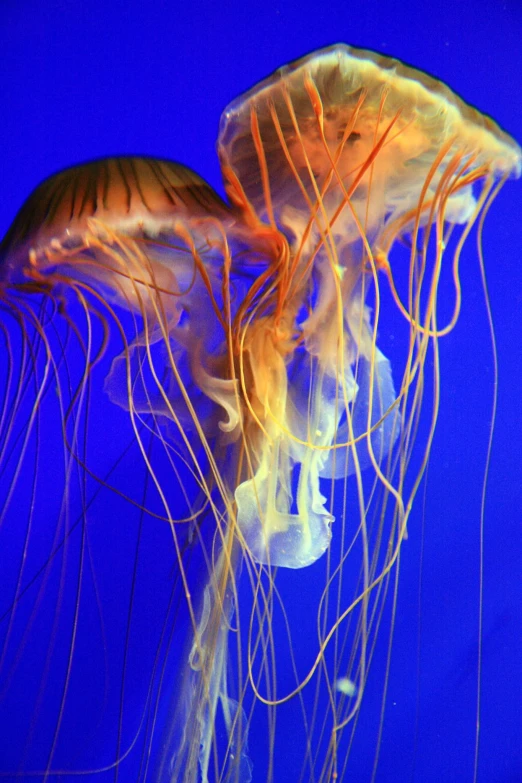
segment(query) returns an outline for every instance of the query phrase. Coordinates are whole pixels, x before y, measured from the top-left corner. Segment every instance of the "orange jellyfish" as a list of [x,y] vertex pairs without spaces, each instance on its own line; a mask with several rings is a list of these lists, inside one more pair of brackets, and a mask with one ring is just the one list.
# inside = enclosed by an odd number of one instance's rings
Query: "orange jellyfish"
[[[466,239],[476,230],[480,242],[484,216],[504,180],[521,175],[522,151],[507,134],[428,75],[369,52],[336,45],[283,68],[225,109],[217,142],[229,205],[193,172],[176,163],[148,158],[109,158],[66,170],[41,184],[22,207],[0,247],[0,302],[4,360],[0,433],[2,500],[3,585],[1,683],[6,715],[17,715],[3,773],[47,781],[94,773],[101,780],[173,781],[349,780],[350,758],[382,623],[391,647],[402,544],[415,525],[414,502],[428,463],[440,400],[439,345],[458,321],[461,298],[459,261]],[[282,761],[276,752],[281,724],[290,719],[299,762]],[[262,743],[265,767],[256,772],[249,757],[248,743]],[[453,301],[442,309],[438,294],[442,278],[453,280]],[[382,334],[394,332],[393,364],[378,347]],[[288,610],[311,583],[301,619]],[[376,772],[382,720],[378,722],[373,768]],[[305,666],[294,659],[297,647],[309,653]],[[387,667],[380,686],[385,699]]]

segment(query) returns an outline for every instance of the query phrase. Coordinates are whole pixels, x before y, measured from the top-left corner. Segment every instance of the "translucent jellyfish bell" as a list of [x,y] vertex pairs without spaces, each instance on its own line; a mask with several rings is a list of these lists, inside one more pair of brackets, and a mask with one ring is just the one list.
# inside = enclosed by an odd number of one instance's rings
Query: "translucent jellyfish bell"
[[[460,99],[443,83],[392,58],[341,44],[312,54],[282,68],[228,106],[222,115],[218,148],[231,199],[241,202],[243,192],[260,216],[287,226],[294,233],[299,230],[292,222],[293,208],[304,214],[308,226],[310,205],[315,206],[317,222],[340,211],[335,220],[339,233],[359,239],[354,212],[363,220],[369,234],[418,205],[421,192],[427,205],[436,190],[452,156],[475,167],[485,166],[495,177],[520,175],[520,147],[489,118]],[[451,190],[445,216],[449,221],[465,221],[473,210],[471,183],[461,183],[462,187]]]
[[[181,224],[184,219],[214,215],[218,218],[230,216],[227,207],[207,184],[192,171],[176,163],[149,158],[129,157],[104,159],[68,169],[55,175],[44,182],[32,193],[18,214],[1,244],[2,278],[12,282],[27,280],[30,276],[49,274],[59,266],[76,276],[93,279],[106,288],[114,300],[135,307],[139,292],[155,283],[158,289],[168,290],[175,274],[183,279],[184,271],[181,252],[178,265],[165,260],[161,253],[162,240],[171,234],[174,220]],[[147,257],[146,269],[140,269],[140,259],[135,260],[136,281],[134,289],[130,282],[132,269],[122,269],[122,261],[118,262],[118,234],[153,246],[153,240],[157,241],[154,258]]]

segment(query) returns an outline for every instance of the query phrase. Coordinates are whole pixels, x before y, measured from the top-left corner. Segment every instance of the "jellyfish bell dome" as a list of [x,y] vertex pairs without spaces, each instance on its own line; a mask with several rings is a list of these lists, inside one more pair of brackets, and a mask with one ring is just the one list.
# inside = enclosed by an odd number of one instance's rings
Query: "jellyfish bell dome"
[[[188,168],[174,162],[143,157],[129,157],[103,159],[72,167],[53,175],[38,186],[24,203],[0,246],[1,274],[4,280],[23,282],[34,276],[55,274],[60,269],[73,277],[94,280],[115,300],[125,301],[128,307],[145,284],[164,291],[176,285],[174,277],[183,278],[182,252],[175,268],[163,258],[161,248],[172,234],[174,223],[211,215],[230,223],[232,215],[226,205],[202,179]],[[124,244],[133,241],[147,247],[147,252],[124,264],[117,247],[118,241]],[[134,284],[129,281],[134,273]]]
[[171,228],[173,217],[214,215],[220,219],[230,215],[230,210],[209,185],[191,169],[172,161],[140,156],[120,156],[96,160],[68,168],[49,177],[34,190],[19,211],[1,244],[2,256],[9,259],[9,270],[27,257],[28,248],[34,251],[37,261],[50,251],[51,244],[64,243],[74,248],[88,228],[88,221],[93,218],[124,235],[154,239]]
[[[520,147],[494,121],[460,99],[442,82],[397,60],[345,45],[336,45],[307,56],[281,69],[229,105],[222,115],[217,146],[232,200],[235,196],[234,182],[236,177],[250,202],[264,218],[274,213],[283,225],[292,220],[285,211],[289,206],[306,212],[319,194],[328,214],[332,216],[349,194],[350,201],[370,235],[418,205],[422,189],[427,203],[438,187],[449,161],[457,155],[460,168],[473,168],[497,178],[520,175],[522,163]],[[452,222],[466,222],[475,206],[470,186],[461,186],[448,194],[445,217]],[[345,208],[339,220],[351,236],[357,236],[357,228],[349,226],[349,210]]]

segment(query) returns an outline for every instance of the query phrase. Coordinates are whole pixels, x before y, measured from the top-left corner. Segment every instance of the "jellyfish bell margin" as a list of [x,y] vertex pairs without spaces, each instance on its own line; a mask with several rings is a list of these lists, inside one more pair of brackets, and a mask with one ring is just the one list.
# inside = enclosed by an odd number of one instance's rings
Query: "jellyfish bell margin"
[[[380,624],[394,611],[399,558],[436,427],[440,384],[438,344],[457,322],[460,306],[459,262],[463,246],[505,179],[521,174],[521,150],[508,135],[430,76],[373,53],[336,45],[285,67],[227,107],[221,120],[218,149],[229,205],[193,172],[178,164],[146,157],[107,158],[60,172],[38,187],[19,212],[0,247],[4,352],[2,432],[2,538],[14,555],[7,571],[9,592],[3,608],[2,683],[16,697],[41,624],[50,628],[34,691],[8,762],[9,773],[41,777],[93,772],[115,779],[134,753],[138,780],[251,780],[247,728],[260,711],[267,740],[265,777],[278,781],[276,719],[295,703],[301,726],[300,779],[341,779],[347,771]],[[81,703],[87,636],[92,647],[113,649],[114,665],[106,654],[103,692],[89,745],[71,752],[69,711]],[[116,499],[127,542],[127,613],[117,624],[104,603],[120,571],[108,556],[97,515],[104,516],[100,496]],[[148,538],[161,539],[157,568],[169,574],[142,667],[141,708],[128,695],[139,667],[134,657],[144,635],[136,618],[149,612],[143,581]],[[289,569],[298,578],[314,572],[313,632],[305,665],[294,662],[301,641],[286,607]],[[392,319],[402,326],[402,341],[392,368],[376,340]],[[438,290],[450,267],[455,299],[449,319],[439,324]],[[43,462],[50,410],[55,421],[53,466]],[[55,527],[37,534],[49,508]],[[114,638],[107,644],[107,617],[115,622]],[[96,424],[93,401],[108,417]],[[52,476],[53,492],[41,487]]]

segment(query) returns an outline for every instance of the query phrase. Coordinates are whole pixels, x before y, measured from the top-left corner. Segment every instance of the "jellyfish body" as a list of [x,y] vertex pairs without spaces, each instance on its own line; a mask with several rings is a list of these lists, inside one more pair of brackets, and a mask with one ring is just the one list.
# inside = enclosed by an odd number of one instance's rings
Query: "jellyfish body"
[[[276,709],[300,693],[315,678],[325,686],[329,729],[313,737],[318,702],[302,722],[307,734],[302,777],[327,780],[345,772],[341,735],[355,729],[390,578],[397,564],[416,493],[425,470],[438,411],[438,342],[456,322],[460,305],[459,260],[463,244],[498,183],[521,172],[521,149],[495,125],[427,75],[370,53],[337,46],[282,69],[224,110],[217,146],[230,205],[221,200],[201,178],[178,164],[146,158],[112,158],[69,169],[44,182],[26,202],[0,247],[1,303],[18,324],[23,358],[14,382],[8,378],[4,397],[17,411],[29,387],[36,396],[25,430],[34,430],[42,401],[60,375],[67,339],[53,349],[53,320],[63,318],[73,333],[72,302],[83,312],[88,331],[82,340],[82,370],[61,408],[67,467],[64,482],[78,469],[120,495],[119,486],[97,474],[81,447],[79,421],[100,366],[106,398],[128,416],[148,481],[155,486],[162,522],[167,522],[190,627],[170,728],[164,733],[154,779],[178,781],[251,780],[247,748],[248,716],[256,703],[265,703],[270,724]],[[295,675],[295,686],[278,687],[276,672],[278,649],[273,632],[277,568],[302,569],[323,559],[327,563],[318,608],[316,653],[306,674]],[[385,279],[404,330],[402,365],[392,367],[376,343],[383,319],[381,281]],[[438,324],[438,282],[449,257],[455,286],[455,303],[450,323]],[[29,449],[9,415],[3,415],[5,441],[13,443],[12,485],[16,485]],[[415,442],[425,398],[427,357],[434,363],[426,440],[417,451]],[[67,675],[43,779],[51,776],[67,698]],[[14,618],[30,575],[22,564],[7,617]],[[342,598],[343,570],[349,568],[352,548],[360,552],[349,599]],[[405,285],[398,282],[393,260],[399,243],[407,243]],[[187,552],[202,551],[199,577],[191,578]],[[242,567],[249,577],[251,608],[238,585]],[[161,453],[162,469],[156,468],[145,433]],[[334,585],[338,595],[334,617],[327,597]],[[114,769],[126,756],[119,738]],[[334,528],[340,528],[338,546],[331,552]],[[36,356],[44,370],[30,372]],[[149,755],[157,748],[150,728]],[[335,695],[337,681],[351,685]],[[140,779],[153,779],[143,765]],[[278,780],[270,760],[267,775]],[[190,478],[180,478],[179,463]]]

